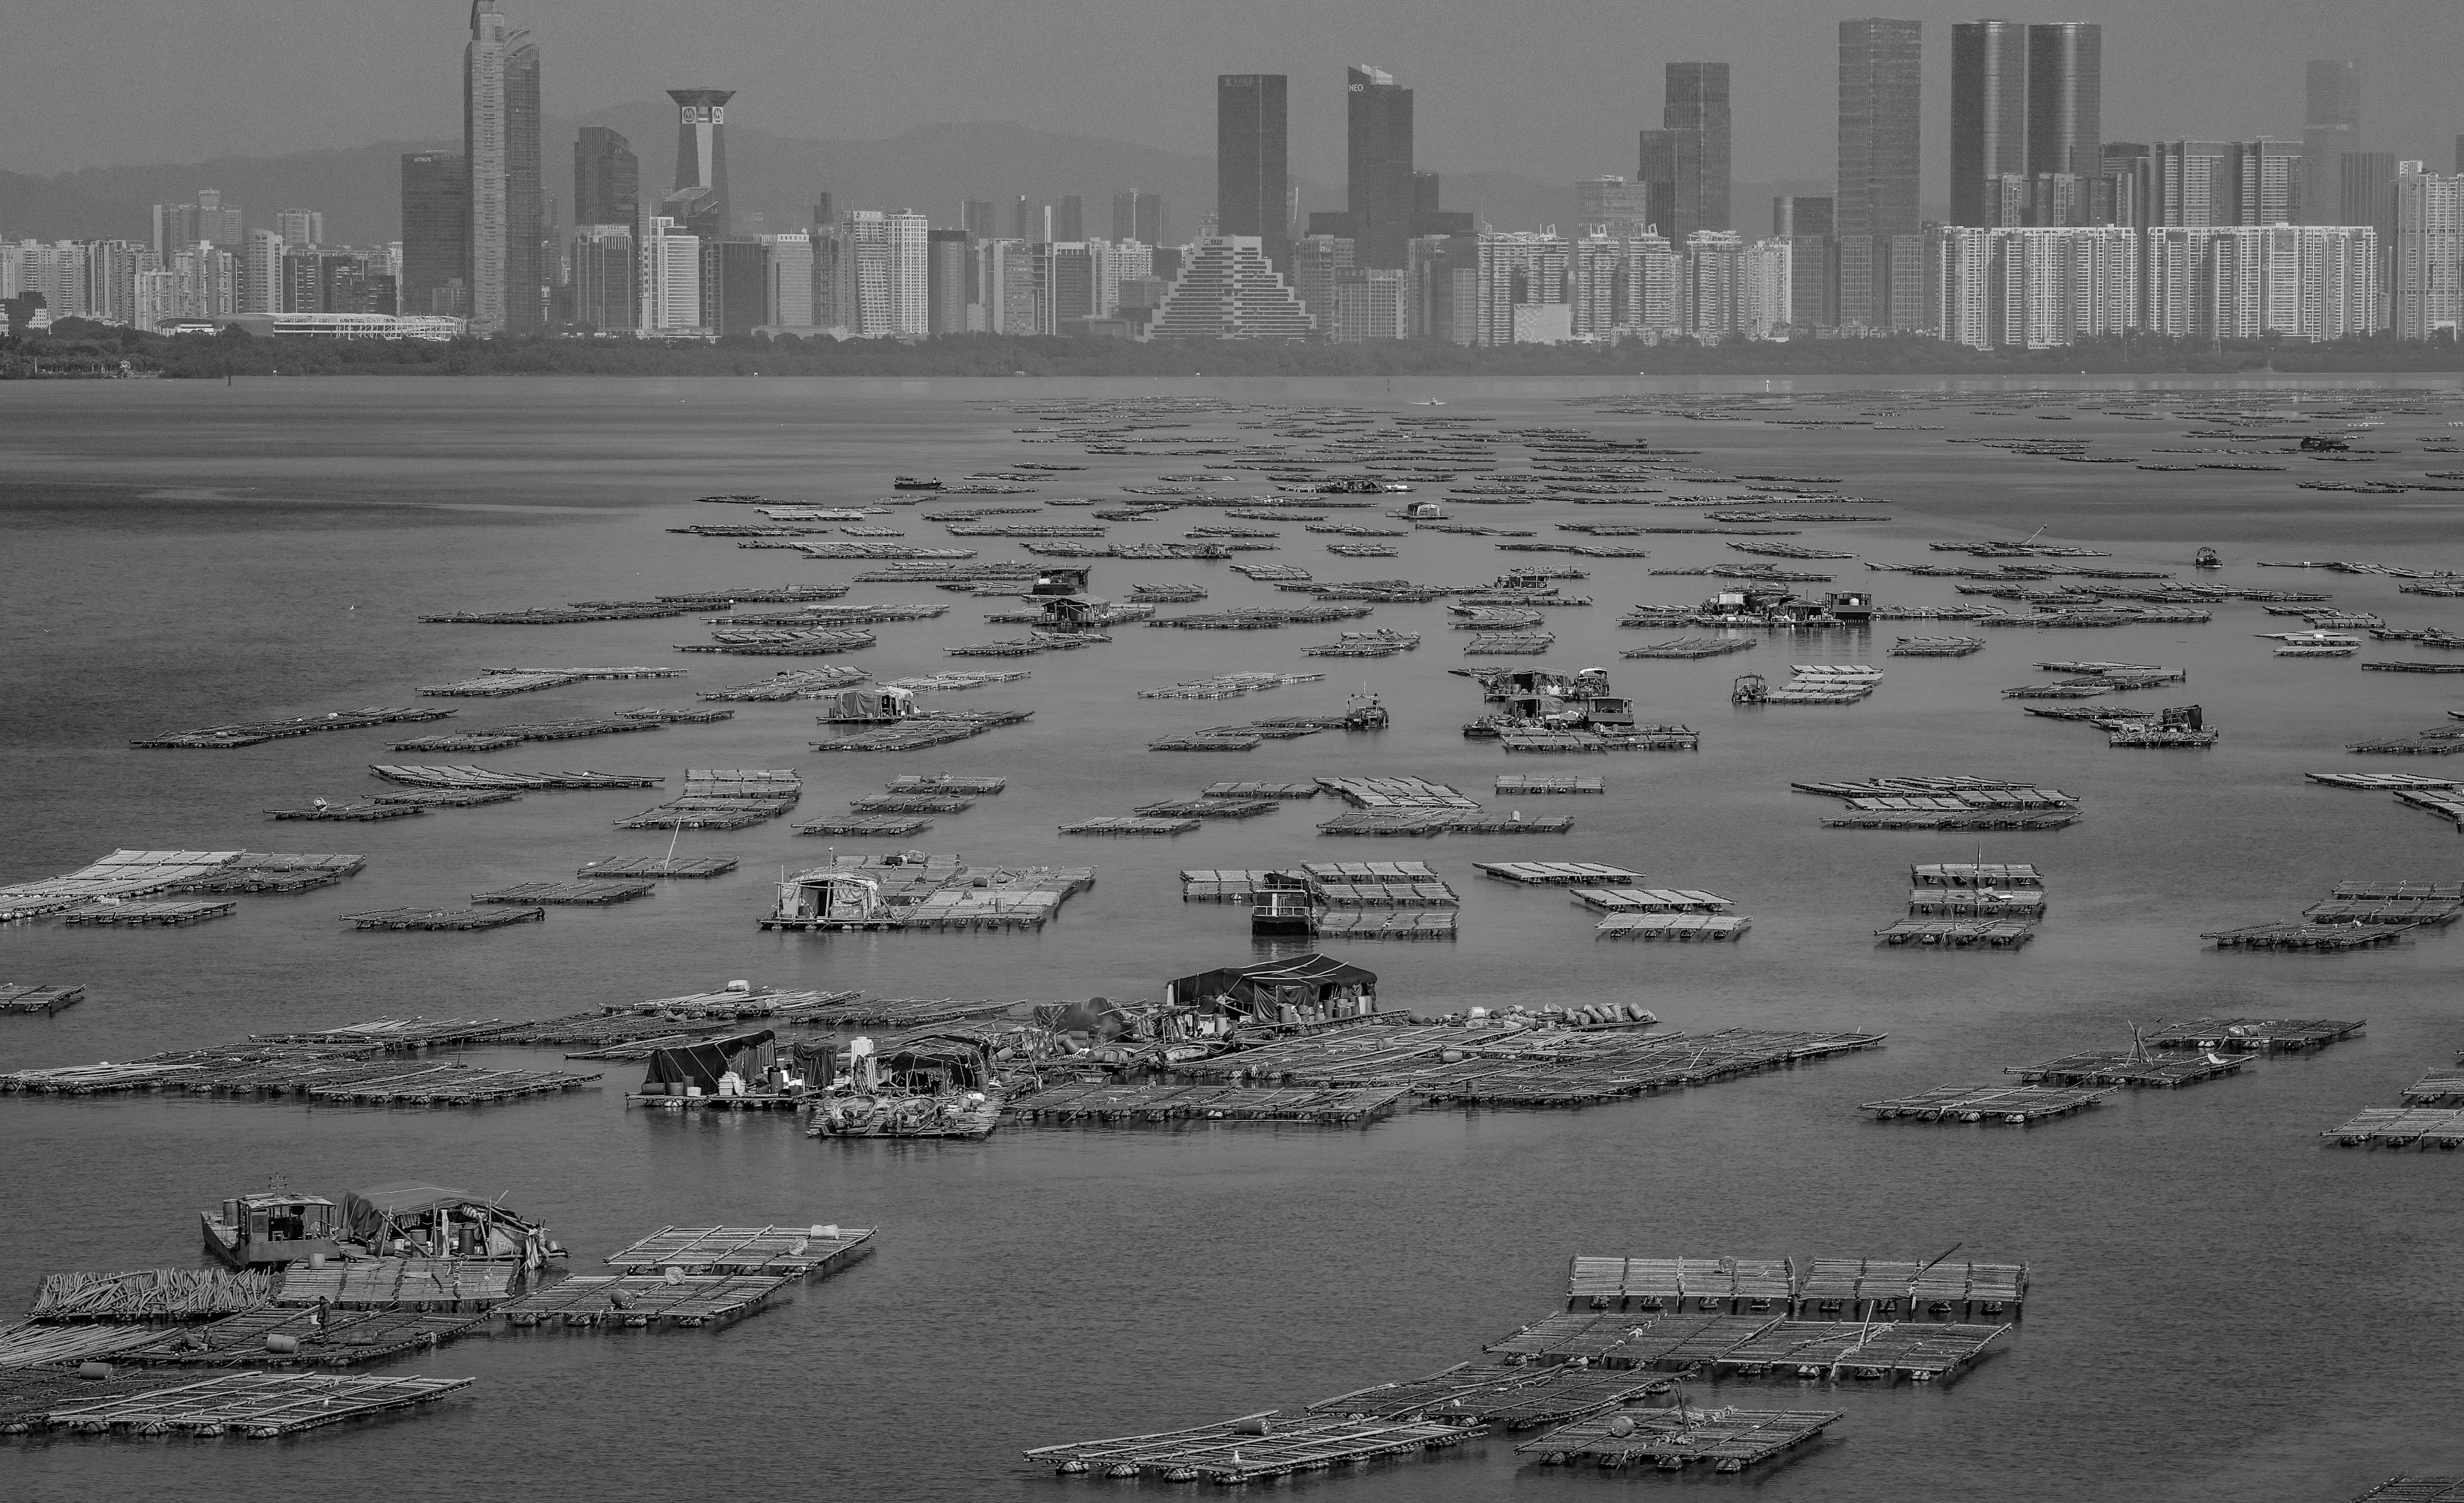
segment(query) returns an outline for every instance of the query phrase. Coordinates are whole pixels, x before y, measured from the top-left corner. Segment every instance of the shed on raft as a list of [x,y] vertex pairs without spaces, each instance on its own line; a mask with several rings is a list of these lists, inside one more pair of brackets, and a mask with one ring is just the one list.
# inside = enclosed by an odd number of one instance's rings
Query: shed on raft
[[1375,973],[1313,952],[1285,960],[1205,971],[1173,981],[1166,987],[1165,1004],[1251,1023],[1281,1025],[1323,1023],[1377,1012]]

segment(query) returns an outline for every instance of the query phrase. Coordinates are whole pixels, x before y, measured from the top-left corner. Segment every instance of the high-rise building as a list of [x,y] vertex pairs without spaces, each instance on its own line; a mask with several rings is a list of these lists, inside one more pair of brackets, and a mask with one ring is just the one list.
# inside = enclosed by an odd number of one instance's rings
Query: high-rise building
[[1715,343],[1744,333],[1745,242],[1731,231],[1702,231],[1688,238],[1681,263],[1681,319],[1683,331],[1697,339]]
[[2345,153],[2361,153],[2359,65],[2352,60],[2312,59],[2305,63],[2305,108],[2302,143],[2302,206],[2306,223],[2333,223],[2340,194],[2338,161]]
[[2265,226],[2303,222],[2305,217],[2300,201],[2304,176],[2302,147],[2293,143],[2261,138],[2233,144],[2235,211],[2231,222],[2237,225]]
[[281,232],[259,229],[250,232],[242,269],[243,286],[241,304],[244,312],[272,315],[295,310],[283,306],[283,262],[287,245]]
[[1624,335],[1675,333],[1676,258],[1665,239],[1656,234],[1585,236],[1572,245],[1569,259],[1571,332],[1578,340],[1614,342]]
[[2392,259],[2397,243],[2396,160],[2391,153],[2350,152],[2340,154],[2336,177],[2340,192],[2335,223],[2341,227],[2370,226],[2377,235],[2378,271],[2376,318],[2380,327],[2391,326],[2393,314],[2388,302],[2394,280]]
[[[990,240],[998,237],[996,226],[996,205],[990,200],[968,199],[961,204],[960,226],[970,236],[979,241]],[[825,216],[815,222],[827,223]]]
[[733,232],[725,133],[726,106],[736,91],[700,88],[667,90],[678,110],[678,131],[674,188],[705,188],[711,190],[712,210],[718,233]]
[[[1773,198],[1772,237],[1785,239],[1790,245],[1790,281],[1792,303],[1786,321],[1796,327],[1831,327],[1841,322],[1837,300],[1836,202],[1831,197],[1783,196]],[[1870,326],[1877,322],[1869,290],[1857,322]],[[1871,236],[1861,236],[1864,264],[1871,266]]]
[[701,332],[700,240],[670,217],[646,213],[636,257],[638,287],[636,302],[639,332],[649,337],[689,334]]
[[2426,172],[2422,162],[2399,162],[2396,179],[2397,237],[2392,293],[2393,326],[2398,339],[2426,340],[2441,333],[2453,337],[2464,331],[2464,173],[2451,176]]
[[1864,19],[1844,21],[1838,27],[1837,169],[1837,231],[1777,230],[1781,234],[1832,233],[1863,235],[1915,233],[1919,229],[1922,56],[1920,21]]
[[402,316],[470,316],[471,195],[466,158],[449,153],[413,153],[401,157],[401,222],[403,251],[398,311]]
[[584,126],[579,132],[574,150],[572,222],[577,228],[597,225],[634,226],[639,210],[639,161],[626,137],[605,126]]
[[1048,216],[1048,212],[1040,213],[1025,194],[1018,195],[1010,207],[1009,237],[1024,242],[1050,238],[1044,232],[1045,221]]
[[1054,207],[1052,239],[1057,242],[1081,242],[1086,241],[1084,207],[1082,195],[1071,194],[1063,196]]
[[1334,281],[1328,337],[1332,343],[1358,343],[1408,338],[1410,303],[1408,274],[1405,270],[1358,268],[1346,273]]
[[1330,329],[1333,316],[1334,285],[1338,276],[1356,268],[1354,239],[1331,234],[1310,234],[1297,239],[1290,248],[1287,280],[1320,332]]
[[1742,322],[1748,338],[1762,339],[1784,337],[1793,325],[1796,301],[1793,286],[1793,243],[1791,238],[1774,236],[1753,242],[1746,248],[1741,267],[1742,284],[1740,298]]
[[569,252],[571,321],[576,328],[601,332],[627,331],[636,327],[638,288],[634,266],[634,226],[629,223],[590,223],[576,225]]
[[2028,170],[2027,149],[2028,109],[2027,33],[2022,23],[1987,20],[1953,24],[1949,164],[1949,212],[1955,226],[1989,225],[1989,179]]
[[231,249],[239,248],[245,239],[242,210],[236,205],[225,206],[219,189],[199,188],[195,203],[173,206],[155,205],[153,209],[153,245],[157,255],[166,255],[181,247],[206,242]]
[[1197,241],[1147,328],[1150,340],[1309,339],[1315,329],[1309,314],[1265,254],[1262,237],[1220,235]]
[[543,320],[545,279],[540,246],[544,209],[540,172],[539,50],[527,32],[510,27],[495,0],[473,0],[464,63],[465,148],[470,188],[470,317],[473,333],[488,334],[537,327]]
[[766,288],[764,323],[777,328],[810,328],[815,323],[812,302],[814,256],[812,235],[803,232],[783,232],[759,236],[765,250],[764,264]]
[[1401,269],[1408,263],[1407,245],[1418,202],[1414,180],[1414,91],[1397,84],[1391,74],[1361,64],[1348,69],[1348,210],[1352,215],[1356,263],[1365,267]]
[[765,246],[759,238],[733,235],[700,238],[700,264],[701,327],[721,337],[746,335],[768,320],[770,293]]
[[322,212],[312,210],[287,209],[276,212],[276,232],[283,244],[291,246],[321,246],[325,241]]
[[1489,232],[1477,236],[1476,307],[1473,343],[1486,346],[1559,341],[1573,337],[1572,293],[1573,243],[1552,233]]
[[2121,334],[2138,325],[2141,305],[2136,233],[2124,228],[1938,228],[1929,238],[1929,277],[1937,290],[1931,326],[1943,340],[1980,348],[2052,348]]
[[1163,233],[1163,206],[1161,193],[1133,191],[1113,195],[1111,237],[1114,241],[1132,241],[1150,246],[1161,244]]
[[1638,235],[1654,232],[1650,186],[1617,176],[1604,176],[1576,183],[1573,222],[1588,232],[1603,232],[1611,236]]
[[2026,28],[2026,171],[2033,177],[2039,174],[2091,175],[2098,170],[2101,150],[2101,27],[2095,22],[2031,24]]
[[2149,223],[2147,206],[2151,183],[2150,147],[2145,143],[2105,143],[2102,149],[2100,174],[2091,190],[2091,220],[2092,224],[2144,228]]
[[2148,227],[2199,227],[2233,223],[2238,213],[2239,196],[2234,179],[2235,144],[2227,142],[2184,140],[2153,143],[2146,159],[2147,189],[2144,224]]
[[1216,230],[1218,236],[1259,239],[1270,263],[1283,265],[1289,234],[1287,152],[1287,75],[1229,74],[1219,76],[1217,104],[1218,124]]
[[2376,234],[2365,227],[2251,226],[2160,226],[2145,233],[2145,327],[2154,335],[2186,339],[2255,339],[2272,335],[2316,341],[2363,335],[2376,330]]
[[1784,237],[1820,236],[1834,233],[1837,221],[1837,201],[1832,197],[1799,196],[1774,196],[1772,203],[1772,235]]
[[1683,242],[1674,231],[1681,218],[1680,203],[1699,204],[1702,168],[1702,140],[1696,132],[1684,130],[1657,129],[1640,131],[1637,181],[1646,188],[1653,225],[1675,245]]
[[1682,181],[1675,217],[1680,237],[1688,237],[1699,230],[1725,231],[1731,229],[1731,138],[1729,65],[1724,62],[1671,62],[1665,68],[1663,124],[1664,129],[1692,133],[1699,144],[1697,168],[1690,198]]
[[929,333],[933,335],[964,334],[968,329],[970,237],[965,230],[930,230],[927,239],[927,306]]

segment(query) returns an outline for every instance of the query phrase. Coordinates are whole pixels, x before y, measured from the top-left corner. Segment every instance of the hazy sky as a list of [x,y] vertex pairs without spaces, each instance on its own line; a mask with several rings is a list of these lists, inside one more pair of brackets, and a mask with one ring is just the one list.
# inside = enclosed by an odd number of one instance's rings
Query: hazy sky
[[[805,137],[885,137],[921,122],[999,120],[1211,153],[1214,74],[1280,71],[1293,76],[1293,166],[1309,177],[1342,181],[1342,66],[1357,60],[1384,67],[1417,89],[1419,159],[1428,168],[1510,170],[1557,181],[1634,168],[1634,130],[1659,122],[1661,63],[1701,57],[1732,63],[1737,177],[1829,179],[1833,166],[1837,20],[1874,12],[1795,0],[503,0],[543,42],[548,110],[568,116],[700,82],[741,90],[735,119],[764,130]],[[229,151],[255,155],[458,133],[458,61],[468,0],[9,0],[0,71],[0,169],[46,173],[80,166],[204,160]],[[2136,7],[2021,12],[2013,18],[2103,23],[2105,138],[2299,136],[2303,58],[2346,55],[2364,64],[2365,144],[2452,169],[2453,140],[2464,124],[2454,68],[2464,50],[2464,0],[2366,0],[2348,6],[2284,0],[2155,0]],[[1925,22],[1925,198],[1943,196],[1949,23],[1977,13],[1903,5],[1880,12]]]

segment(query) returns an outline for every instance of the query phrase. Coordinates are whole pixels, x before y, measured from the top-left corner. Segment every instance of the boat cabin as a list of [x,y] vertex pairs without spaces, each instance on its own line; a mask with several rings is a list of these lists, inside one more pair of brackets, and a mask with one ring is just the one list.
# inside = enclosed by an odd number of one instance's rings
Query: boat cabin
[[1030,591],[1035,596],[1053,596],[1083,595],[1089,587],[1091,571],[1089,567],[1055,567],[1040,568]]
[[1409,502],[1401,510],[1400,515],[1407,519],[1418,520],[1443,520],[1446,515],[1441,503],[1433,499]]
[[240,1196],[223,1201],[218,1211],[201,1212],[205,1251],[221,1263],[237,1270],[278,1268],[316,1256],[340,1256],[341,1209],[324,1197],[276,1191]]
[[1823,609],[1826,613],[1844,624],[1864,627],[1872,622],[1875,608],[1873,594],[1863,591],[1836,591],[1825,594]]
[[1043,620],[1037,624],[1049,630],[1071,631],[1086,630],[1101,624],[1111,609],[1111,601],[1083,595],[1046,595],[1042,598]]
[[893,926],[897,918],[884,895],[882,880],[858,871],[842,868],[824,868],[798,873],[779,883],[774,920],[855,927]]
[[425,1182],[400,1182],[347,1194],[342,1205],[348,1243],[363,1254],[516,1261],[529,1268],[541,1268],[548,1258],[563,1256],[563,1249],[549,1240],[546,1228],[486,1197]]
[[1272,937],[1309,935],[1315,931],[1318,909],[1315,896],[1305,875],[1269,872],[1259,878],[1252,890],[1250,907],[1252,936]]
[[1177,979],[1166,986],[1165,1006],[1196,1008],[1203,1018],[1228,1026],[1309,1027],[1376,1013],[1375,973],[1313,952],[1301,956],[1246,966],[1217,968]]

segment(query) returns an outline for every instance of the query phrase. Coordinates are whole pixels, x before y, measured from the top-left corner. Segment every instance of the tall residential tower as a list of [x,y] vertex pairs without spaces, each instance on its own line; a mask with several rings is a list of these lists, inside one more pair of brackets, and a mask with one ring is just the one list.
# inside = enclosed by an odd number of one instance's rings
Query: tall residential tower
[[541,248],[544,205],[540,173],[540,53],[527,32],[512,29],[495,0],[473,0],[464,63],[465,142],[470,198],[469,314],[474,334],[537,328],[543,322],[545,276]]

